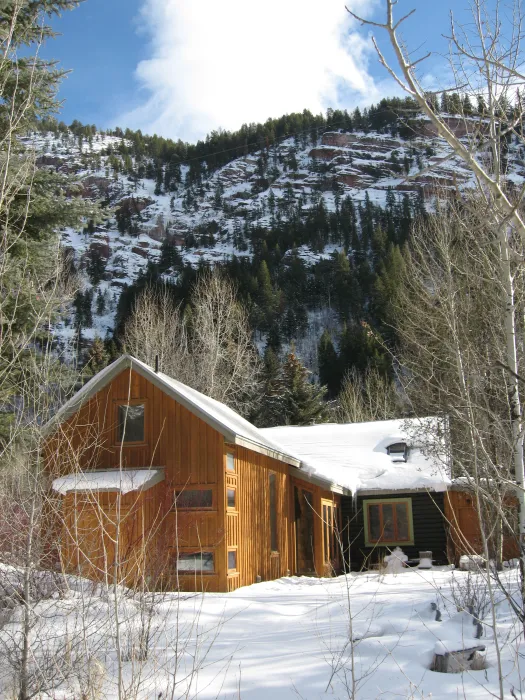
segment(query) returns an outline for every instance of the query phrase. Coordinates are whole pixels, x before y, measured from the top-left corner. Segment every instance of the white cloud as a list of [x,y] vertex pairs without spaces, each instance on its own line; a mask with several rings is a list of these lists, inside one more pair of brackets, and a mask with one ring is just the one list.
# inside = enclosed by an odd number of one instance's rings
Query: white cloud
[[[118,123],[152,133],[193,141],[216,128],[234,129],[246,122],[256,122],[306,108],[316,113],[329,107],[340,106],[341,88],[344,84],[345,106],[349,106],[348,91],[355,97],[354,104],[368,103],[379,98],[378,89],[368,70],[368,59],[375,60],[368,40],[358,33],[344,6],[344,0],[229,0],[145,0],[140,15],[140,24],[150,37],[151,56],[137,65],[136,73],[144,100],[138,107],[119,116]],[[368,13],[376,0],[352,0],[352,8]]]

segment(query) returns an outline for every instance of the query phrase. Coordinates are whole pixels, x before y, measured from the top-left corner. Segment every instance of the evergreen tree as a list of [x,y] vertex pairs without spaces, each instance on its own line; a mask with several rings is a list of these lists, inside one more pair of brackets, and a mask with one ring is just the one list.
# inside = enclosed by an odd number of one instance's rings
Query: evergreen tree
[[320,339],[318,346],[318,357],[319,379],[321,384],[327,386],[328,394],[329,398],[334,398],[337,394],[339,390],[340,384],[339,360],[333,344],[331,335],[326,328]]
[[309,381],[309,372],[296,355],[293,346],[282,367],[280,380],[283,392],[283,413],[280,417],[280,423],[294,425],[310,425],[325,422],[329,419],[329,410],[325,401],[326,387],[314,384]]
[[[2,49],[0,68],[0,227],[2,234],[0,245],[1,272],[0,277],[0,400],[3,406],[13,405],[13,398],[31,378],[33,369],[39,364],[38,348],[47,340],[47,329],[58,313],[62,299],[58,253],[59,230],[65,226],[80,227],[81,218],[92,214],[93,206],[88,207],[77,195],[79,190],[64,175],[35,167],[34,152],[23,142],[28,133],[38,129],[41,120],[48,119],[58,109],[57,92],[64,71],[58,69],[55,61],[41,57],[41,43],[54,36],[50,18],[76,6],[78,0],[35,0],[19,2],[9,0],[0,4],[0,40]],[[7,434],[0,428],[0,440]]]
[[104,343],[100,337],[96,336],[95,337],[89,350],[85,370],[86,375],[91,376],[95,375],[107,366],[110,361],[110,357],[107,351]]

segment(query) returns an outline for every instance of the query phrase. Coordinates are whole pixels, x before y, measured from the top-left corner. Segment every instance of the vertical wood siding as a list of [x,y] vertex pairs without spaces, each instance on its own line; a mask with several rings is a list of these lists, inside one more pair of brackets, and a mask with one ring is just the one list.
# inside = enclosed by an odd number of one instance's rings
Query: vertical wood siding
[[[150,548],[148,561],[156,561],[156,570],[164,566],[162,585],[168,589],[226,591],[261,580],[271,580],[297,571],[295,532],[294,484],[309,490],[313,495],[315,540],[314,569],[318,575],[326,574],[326,554],[323,549],[322,498],[339,505],[339,497],[303,481],[291,478],[288,464],[245,448],[225,444],[223,436],[135,371],[126,369],[101,390],[80,410],[62,425],[48,441],[44,455],[50,476],[94,469],[163,467],[165,471],[165,480],[140,496],[140,507],[133,527],[145,531],[148,523],[155,522],[155,552]],[[143,444],[119,445],[116,438],[117,406],[129,400],[145,404],[145,433]],[[214,573],[177,575],[175,562],[178,552],[212,551],[214,555]],[[213,507],[208,510],[192,510],[174,507],[174,491],[200,486],[213,490]],[[270,501],[269,474],[276,477],[277,551],[271,552]],[[77,517],[86,533],[85,546],[93,548],[96,541],[86,535],[102,517],[77,506]],[[69,543],[62,555],[73,565],[79,565],[80,551]],[[236,508],[227,507],[227,488],[236,488]],[[98,506],[111,512],[111,496],[100,494]],[[126,537],[126,547],[143,541],[133,529]],[[236,552],[236,569],[228,569],[228,550]],[[227,471],[227,452],[234,453],[235,472]],[[68,523],[72,524],[73,502],[69,496]],[[137,502],[137,491],[129,496]]]
[[[195,576],[176,576],[173,558],[178,548],[213,550],[215,559],[215,574],[198,576],[198,585],[210,590],[226,590],[226,558],[224,497],[224,441],[223,436],[135,371],[126,369],[100,391],[79,411],[58,428],[57,432],[49,439],[44,452],[46,467],[50,476],[94,469],[165,467],[165,480],[154,490],[157,519],[162,521],[162,531],[159,535],[159,547],[164,556],[167,569],[165,575],[166,586],[193,589],[196,584]],[[117,406],[126,400],[145,402],[145,434],[143,443],[122,446],[116,441]],[[173,492],[196,485],[208,485],[215,491],[214,512],[173,511]]]
[[[449,559],[458,565],[461,556],[465,554],[483,554],[483,544],[477,507],[476,498],[472,493],[459,491],[448,491],[445,498],[445,513],[449,537]],[[503,529],[502,553],[503,560],[508,560],[519,556],[519,542],[515,532]],[[510,498],[503,502],[511,512],[507,514],[508,519],[512,521],[512,512],[515,508],[514,515],[518,509],[516,499]],[[489,542],[489,551],[491,551],[494,542]]]
[[[248,585],[254,583],[258,576],[263,580],[270,580],[285,575],[290,568],[289,525],[290,519],[288,466],[277,460],[254,452],[242,447],[237,447],[235,461],[238,483],[239,530],[241,535],[238,541],[239,546],[238,555],[240,572],[239,585]],[[276,473],[276,493],[278,553],[271,553],[269,485],[269,473]]]

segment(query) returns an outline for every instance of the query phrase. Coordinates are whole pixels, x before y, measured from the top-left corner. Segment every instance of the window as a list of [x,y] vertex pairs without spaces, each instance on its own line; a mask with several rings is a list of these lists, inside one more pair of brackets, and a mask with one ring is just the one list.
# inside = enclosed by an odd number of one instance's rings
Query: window
[[213,552],[206,551],[198,552],[181,552],[178,554],[177,567],[178,572],[193,572],[214,573],[214,557]]
[[324,557],[326,563],[330,564],[335,561],[337,557],[336,524],[336,509],[334,503],[327,503],[323,502],[322,506],[323,522],[323,535]]
[[226,467],[227,471],[235,472],[235,458],[233,453],[228,452],[226,455]]
[[237,570],[237,551],[235,550],[229,550],[228,553],[228,570]]
[[269,476],[269,494],[270,516],[270,545],[271,551],[278,552],[277,512],[277,493],[276,474],[272,472]]
[[387,448],[387,454],[393,457],[393,461],[402,461],[406,462],[408,455],[408,447],[406,443],[402,442],[398,442],[390,445]]
[[213,506],[213,489],[183,489],[175,492],[175,498],[174,507],[182,509],[188,508],[195,509],[211,509]]
[[227,508],[235,510],[236,508],[236,489],[231,488],[227,488]]
[[133,442],[144,442],[144,424],[145,408],[144,404],[128,405],[118,405],[118,425],[117,436],[118,442],[122,442],[126,443]]
[[370,500],[363,501],[365,528],[365,546],[373,546],[377,544],[413,544],[412,499],[385,499],[384,501]]

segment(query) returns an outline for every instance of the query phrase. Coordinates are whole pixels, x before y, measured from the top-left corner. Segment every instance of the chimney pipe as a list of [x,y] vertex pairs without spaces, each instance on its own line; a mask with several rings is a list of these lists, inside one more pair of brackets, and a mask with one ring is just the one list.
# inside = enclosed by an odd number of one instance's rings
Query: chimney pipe
[[158,373],[159,371],[159,357],[157,354],[155,357],[155,373]]

